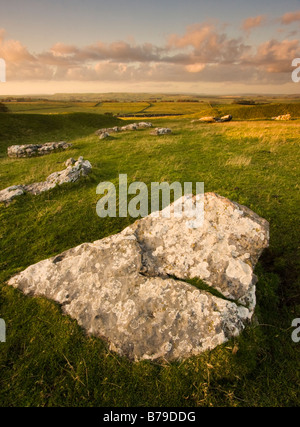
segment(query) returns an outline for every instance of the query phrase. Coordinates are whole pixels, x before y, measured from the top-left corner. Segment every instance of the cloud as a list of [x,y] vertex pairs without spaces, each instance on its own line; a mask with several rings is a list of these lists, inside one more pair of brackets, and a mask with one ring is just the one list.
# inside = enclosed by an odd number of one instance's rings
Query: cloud
[[285,14],[281,17],[281,23],[287,25],[297,21],[300,21],[300,10],[292,12],[289,12]]
[[157,47],[150,43],[145,43],[142,45],[129,44],[128,42],[120,41],[109,43],[104,43],[100,41],[99,42],[80,48],[70,45],[66,45],[62,43],[56,43],[50,50],[49,54],[54,56],[59,61],[64,62],[64,59],[72,60],[73,62],[88,61],[106,60],[130,62],[136,61],[141,62],[159,60],[161,52],[165,49]]
[[30,54],[28,50],[18,41],[12,40],[5,41],[5,34],[6,34],[4,29],[0,29],[0,57],[4,59],[9,62],[16,62],[33,61],[35,60],[34,56]]
[[[100,41],[81,47],[58,42],[41,53],[32,53],[19,41],[6,39],[4,30],[0,30],[0,56],[7,61],[7,81],[37,81],[68,82],[72,81],[85,82],[108,82],[125,83],[162,82],[166,84],[172,82],[204,82],[208,83],[221,82],[252,84],[263,82],[267,84],[282,82],[290,80],[291,58],[299,56],[299,40],[287,40],[279,41],[275,39],[267,40],[256,47],[246,44],[244,32],[240,37],[233,37],[218,28],[216,23],[204,22],[187,27],[183,34],[172,34],[168,36],[164,45],[158,46],[152,43],[137,44],[134,40],[128,41],[114,41],[108,44]],[[256,17],[246,19],[243,23],[243,29],[247,31],[262,24],[266,18],[261,15]]]
[[272,39],[259,45],[255,54],[253,55],[245,56],[242,63],[264,69],[268,73],[291,73],[291,59],[296,57],[300,50],[300,43],[298,39],[292,40],[286,40],[280,41]]
[[63,43],[57,42],[50,50],[54,56],[60,56],[73,55],[78,52],[78,48],[76,46],[72,45],[67,45]]
[[210,24],[195,24],[188,27],[186,33],[182,36],[175,34],[170,35],[168,39],[168,48],[181,48],[189,46],[192,46],[197,49],[201,48],[207,41],[213,37],[214,31],[214,26]]
[[205,69],[205,64],[199,63],[193,63],[195,64],[190,64],[185,67],[186,70],[191,73],[198,73]]
[[264,15],[260,15],[255,17],[250,17],[244,20],[242,24],[242,29],[248,33],[254,28],[260,27],[266,20],[266,16]]
[[206,64],[213,63],[233,63],[239,60],[239,58],[251,47],[244,44],[242,38],[229,38],[226,34],[218,32],[214,25],[205,23],[203,24],[196,24],[188,27],[186,32],[182,37],[175,34],[169,36],[167,47],[171,50],[174,49],[190,48],[190,53],[188,56],[187,54],[172,58],[178,61],[185,62]]

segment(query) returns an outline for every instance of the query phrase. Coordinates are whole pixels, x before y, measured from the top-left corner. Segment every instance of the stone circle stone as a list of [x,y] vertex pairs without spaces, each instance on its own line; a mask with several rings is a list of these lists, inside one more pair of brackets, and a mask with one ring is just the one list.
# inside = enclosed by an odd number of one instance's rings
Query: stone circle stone
[[51,153],[52,151],[59,150],[66,150],[73,145],[62,140],[61,142],[51,142],[43,144],[36,144],[18,145],[14,145],[7,148],[8,157],[15,158],[22,158],[35,156],[39,156]]
[[76,161],[72,158],[68,159],[65,163],[66,167],[67,168],[61,171],[52,173],[51,175],[46,178],[46,181],[38,183],[34,183],[27,185],[20,185],[12,186],[0,191],[0,202],[4,203],[7,205],[11,203],[13,199],[25,193],[29,193],[37,195],[45,191],[48,191],[53,188],[57,185],[61,185],[65,183],[74,182],[78,180],[82,176],[87,176],[90,172],[92,168],[91,164],[88,160],[84,160],[83,157],[78,157],[80,158]]
[[[263,249],[269,245],[269,223],[247,208],[213,193],[205,193],[204,198],[204,221],[200,227],[190,228],[191,211],[195,208],[196,197],[185,196],[169,206],[171,214],[177,205],[189,200],[181,217],[165,217],[165,210],[155,213],[137,221],[118,234],[90,243],[84,243],[59,255],[33,265],[10,279],[8,284],[19,289],[28,295],[44,296],[62,305],[63,312],[77,320],[78,324],[89,334],[104,338],[108,342],[110,349],[133,360],[183,359],[213,348],[240,334],[253,315],[255,304],[255,284],[257,279],[253,273],[253,269]],[[184,281],[197,277],[202,279],[213,288],[222,293],[219,297],[206,290],[199,289]]]
[[288,121],[291,120],[291,115],[289,114],[285,114],[287,115],[280,115],[276,117],[271,118],[274,120],[284,121]]
[[173,131],[169,128],[154,128],[156,129],[149,134],[154,135],[162,135],[171,134],[172,132]]
[[102,132],[99,136],[99,138],[100,140],[105,139],[111,136],[110,135],[108,132]]

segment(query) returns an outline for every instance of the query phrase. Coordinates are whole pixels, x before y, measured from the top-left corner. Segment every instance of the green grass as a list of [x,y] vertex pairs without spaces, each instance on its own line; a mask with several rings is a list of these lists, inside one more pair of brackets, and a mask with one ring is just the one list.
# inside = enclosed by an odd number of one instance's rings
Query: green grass
[[138,113],[150,105],[146,102],[71,102],[37,101],[35,102],[10,102],[5,104],[11,113],[32,114],[40,114],[51,115],[87,112],[94,114],[102,114],[109,113],[117,115],[122,114],[133,114]]
[[[38,196],[26,195],[17,199],[8,207],[0,206],[0,316],[7,322],[7,343],[0,343],[0,406],[170,406],[184,407],[207,406],[299,406],[299,345],[291,341],[291,321],[299,315],[299,141],[300,121],[285,122],[255,121],[234,122],[212,125],[191,122],[190,118],[163,119],[155,120],[156,125],[172,127],[173,134],[160,137],[151,136],[148,130],[121,133],[101,141],[93,134],[98,128],[120,124],[119,119],[92,113],[88,112],[57,115],[0,114],[0,189],[15,184],[42,180],[52,172],[62,169],[66,158],[82,156],[92,162],[93,170],[88,177],[74,184],[67,184]],[[160,364],[148,362],[133,363],[109,351],[106,343],[99,339],[86,336],[74,320],[62,314],[59,306],[42,298],[27,297],[5,284],[9,277],[34,263],[82,243],[97,240],[122,230],[134,220],[130,218],[100,219],[96,214],[96,186],[103,181],[117,182],[120,173],[128,174],[128,183],[141,180],[150,186],[151,181],[205,182],[205,191],[213,191],[249,207],[270,222],[270,247],[263,254],[257,266],[257,305],[253,322],[239,337],[211,351],[182,362]],[[6,148],[12,144],[55,141],[66,140],[73,143],[73,149],[38,158],[22,159],[7,159]]]
[[5,104],[10,112],[14,113],[31,114],[60,114],[64,113],[85,112],[89,111],[96,112],[92,110],[96,103],[92,103],[84,102],[86,103],[68,102],[37,101],[35,102],[10,102]]

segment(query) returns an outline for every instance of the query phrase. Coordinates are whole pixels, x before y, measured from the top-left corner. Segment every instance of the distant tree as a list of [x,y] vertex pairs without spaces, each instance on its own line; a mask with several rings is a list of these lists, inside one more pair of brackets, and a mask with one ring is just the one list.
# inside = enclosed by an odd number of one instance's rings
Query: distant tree
[[257,103],[253,100],[239,100],[231,102],[234,104],[243,105],[254,105]]
[[9,111],[5,104],[1,103],[0,104],[0,112],[8,112]]

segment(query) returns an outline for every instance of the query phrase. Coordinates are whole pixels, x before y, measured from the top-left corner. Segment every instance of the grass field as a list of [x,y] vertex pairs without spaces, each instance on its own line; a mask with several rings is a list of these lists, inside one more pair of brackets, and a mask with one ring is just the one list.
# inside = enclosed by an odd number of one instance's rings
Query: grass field
[[[81,155],[92,163],[93,171],[88,177],[74,184],[67,184],[38,196],[27,195],[19,198],[8,207],[0,206],[0,315],[7,323],[7,343],[0,343],[0,406],[139,406],[184,407],[207,406],[299,406],[300,372],[299,368],[300,344],[292,342],[292,320],[299,316],[299,171],[300,155],[299,146],[300,120],[277,122],[268,120],[271,116],[291,112],[293,117],[299,117],[299,103],[287,103],[250,106],[209,104],[219,114],[230,114],[235,109],[235,117],[241,121],[218,124],[191,123],[191,118],[198,114],[189,103],[156,103],[146,109],[183,112],[184,117],[155,119],[154,126],[169,126],[173,134],[159,137],[151,136],[148,130],[121,133],[101,141],[93,134],[98,128],[118,125],[124,121],[104,113],[116,113],[115,104],[106,109],[106,103],[69,103],[65,105],[51,105],[46,115],[45,103],[28,106],[9,103],[12,113],[0,113],[0,190],[11,185],[44,180],[51,172],[63,169],[63,162],[70,157],[77,158]],[[253,321],[239,337],[211,351],[185,361],[171,363],[131,362],[109,351],[106,343],[99,339],[86,336],[75,321],[62,314],[59,306],[45,299],[27,297],[5,284],[10,277],[30,265],[82,243],[97,240],[120,231],[134,220],[130,218],[100,218],[96,215],[97,185],[104,180],[117,184],[120,173],[127,173],[129,182],[141,181],[150,186],[151,181],[170,182],[205,181],[205,191],[213,191],[250,208],[270,222],[270,246],[262,255],[255,271],[259,279],[257,286],[257,305]],[[9,159],[6,154],[7,147],[12,144],[60,141],[72,142],[73,146],[68,152],[61,152],[38,158],[22,159]],[[152,103],[148,102],[124,103],[124,110],[136,113]],[[199,109],[208,108],[208,104],[198,103]]]
[[10,112],[21,114],[41,114],[50,115],[86,112],[93,114],[111,114],[115,116],[121,116],[128,115],[136,117],[141,117],[149,115],[180,115],[192,118],[199,118],[205,116],[223,116],[231,113],[235,120],[271,120],[273,117],[290,113],[294,119],[300,118],[300,102],[292,99],[285,100],[280,98],[272,99],[264,98],[256,100],[254,105],[242,105],[235,103],[238,100],[213,98],[191,99],[187,102],[179,97],[171,97],[161,99],[158,97],[144,101],[137,100],[133,98],[132,101],[116,100],[85,100],[84,95],[82,100],[72,101],[68,100],[28,101],[20,102],[14,101],[5,103]]

